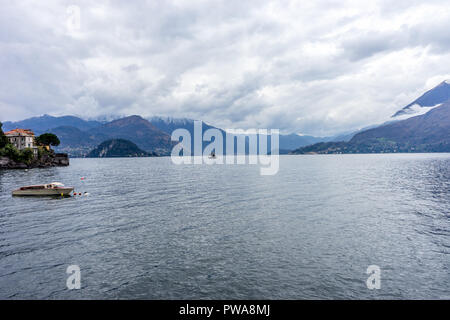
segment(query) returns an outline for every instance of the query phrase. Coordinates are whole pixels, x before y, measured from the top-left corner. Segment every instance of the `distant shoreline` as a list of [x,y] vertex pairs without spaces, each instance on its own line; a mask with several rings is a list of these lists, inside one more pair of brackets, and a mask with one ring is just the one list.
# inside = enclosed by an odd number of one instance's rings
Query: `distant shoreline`
[[[403,155],[410,154],[450,154],[450,152],[395,152],[397,153],[391,152],[392,153],[385,152],[387,153],[333,153],[323,154],[319,153],[309,154],[281,154],[278,156],[314,156],[318,155],[320,156],[343,155],[395,155],[399,154]],[[133,158],[159,158],[170,157],[170,155],[157,155],[159,156],[137,157],[79,157],[73,156],[75,157],[71,157],[71,159],[113,159],[118,158],[122,159]]]

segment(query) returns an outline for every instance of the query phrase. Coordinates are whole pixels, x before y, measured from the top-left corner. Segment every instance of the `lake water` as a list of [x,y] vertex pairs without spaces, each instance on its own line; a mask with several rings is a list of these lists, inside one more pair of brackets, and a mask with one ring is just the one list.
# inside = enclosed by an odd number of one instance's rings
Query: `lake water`
[[[69,167],[43,169],[0,171],[0,299],[36,298],[55,299],[209,299],[418,299],[427,298],[450,299],[450,154],[401,154],[384,155],[281,156],[279,174],[272,176],[261,176],[257,165],[173,165],[170,158],[72,159]],[[57,181],[76,187],[76,191],[91,193],[87,197],[55,198],[27,198],[11,197],[11,191],[17,186]],[[67,290],[66,285],[68,265],[79,265],[81,272],[81,290]],[[381,289],[369,290],[366,285],[368,265],[378,265],[381,270]]]

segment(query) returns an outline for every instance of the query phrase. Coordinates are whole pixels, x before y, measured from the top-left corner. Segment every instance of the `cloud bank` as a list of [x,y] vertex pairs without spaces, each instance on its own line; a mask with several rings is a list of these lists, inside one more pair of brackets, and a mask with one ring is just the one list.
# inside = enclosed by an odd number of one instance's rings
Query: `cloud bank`
[[396,111],[433,86],[450,77],[450,6],[447,1],[373,1],[369,4],[361,1],[233,1],[104,1],[27,1],[2,3],[0,13],[0,120],[17,120],[46,113],[54,115],[73,114],[87,118],[108,115],[172,116],[200,119],[224,128],[278,128],[285,132],[329,135],[384,121]]

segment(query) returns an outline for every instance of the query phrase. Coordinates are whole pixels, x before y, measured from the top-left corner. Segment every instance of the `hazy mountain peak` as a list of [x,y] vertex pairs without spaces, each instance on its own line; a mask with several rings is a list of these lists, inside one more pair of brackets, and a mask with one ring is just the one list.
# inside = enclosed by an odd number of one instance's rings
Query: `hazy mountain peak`
[[116,119],[104,125],[112,126],[123,125],[128,125],[134,123],[149,123],[147,120],[138,115],[132,115],[130,116],[125,117],[118,119]]
[[46,114],[34,117],[15,122],[11,122],[7,121],[3,123],[4,125],[4,130],[9,130],[17,128],[25,128],[33,130],[35,134],[39,134],[54,128],[62,126],[70,126],[75,127],[81,130],[88,130],[95,127],[100,126],[102,123],[98,121],[86,120],[71,115],[59,116],[58,117]]
[[145,119],[138,115],[129,115],[131,116],[127,116],[119,119],[113,120],[116,121],[125,120],[136,121],[145,120]]
[[191,124],[195,121],[194,120],[186,118],[178,118],[166,116],[154,116],[147,119],[152,123],[159,122],[161,122],[168,125],[171,124],[183,125],[184,124]]

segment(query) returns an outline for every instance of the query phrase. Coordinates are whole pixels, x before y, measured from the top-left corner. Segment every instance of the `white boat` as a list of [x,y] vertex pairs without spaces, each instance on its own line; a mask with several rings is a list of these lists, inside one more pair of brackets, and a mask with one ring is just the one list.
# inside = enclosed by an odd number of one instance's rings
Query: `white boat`
[[36,185],[25,186],[15,190],[11,192],[13,196],[69,196],[72,191],[73,191],[74,187],[65,187],[62,183],[58,182],[53,182],[48,184]]

